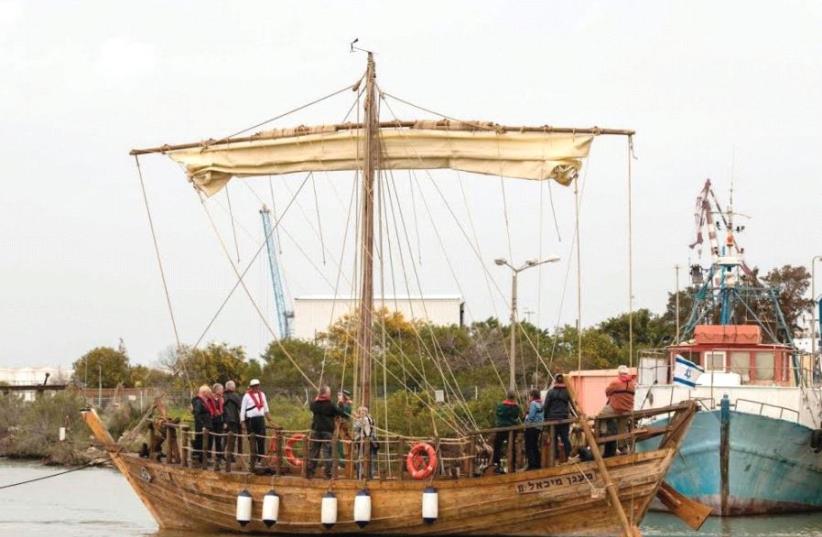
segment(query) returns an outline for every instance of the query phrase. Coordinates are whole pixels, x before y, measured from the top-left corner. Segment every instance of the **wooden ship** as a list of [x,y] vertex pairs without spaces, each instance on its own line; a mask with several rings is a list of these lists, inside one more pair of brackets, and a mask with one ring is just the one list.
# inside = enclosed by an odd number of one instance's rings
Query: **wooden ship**
[[[84,412],[87,424],[162,529],[295,534],[348,533],[389,534],[542,535],[639,535],[638,526],[656,496],[695,528],[701,524],[705,512],[665,485],[664,479],[697,409],[692,401],[675,405],[634,413],[629,431],[605,437],[597,421],[580,414],[571,420],[577,429],[577,446],[591,457],[555,460],[554,447],[543,448],[543,469],[519,472],[510,462],[507,474],[496,474],[489,468],[487,446],[492,435],[509,434],[507,460],[512,462],[517,443],[512,440],[524,427],[460,431],[452,437],[413,438],[382,433],[380,454],[375,475],[354,469],[371,466],[369,449],[359,461],[349,448],[344,471],[334,464],[333,479],[309,478],[304,462],[311,440],[303,431],[270,430],[267,453],[261,455],[263,469],[255,461],[255,454],[225,454],[228,462],[219,470],[206,467],[196,459],[191,440],[194,430],[163,420],[155,421],[147,454],[128,453],[111,437],[94,410]],[[133,156],[161,152],[183,165],[199,196],[211,196],[234,178],[304,172],[354,170],[360,179],[360,285],[355,404],[368,407],[371,400],[373,354],[375,183],[381,170],[410,169],[450,169],[495,176],[572,184],[594,138],[607,134],[631,136],[633,131],[595,128],[507,127],[491,123],[446,120],[380,122],[374,60],[369,51],[366,74],[349,89],[364,95],[363,122],[276,130],[203,142],[131,151]],[[622,442],[621,454],[603,459],[599,446],[612,441]],[[658,437],[658,448],[641,453],[632,449],[637,441]],[[642,427],[642,419],[663,415],[669,417],[664,427]],[[553,428],[562,421],[547,421],[538,426],[553,439]],[[416,454],[418,445],[428,449],[428,456]],[[334,435],[334,448],[344,440]],[[240,284],[244,275],[235,267]]]

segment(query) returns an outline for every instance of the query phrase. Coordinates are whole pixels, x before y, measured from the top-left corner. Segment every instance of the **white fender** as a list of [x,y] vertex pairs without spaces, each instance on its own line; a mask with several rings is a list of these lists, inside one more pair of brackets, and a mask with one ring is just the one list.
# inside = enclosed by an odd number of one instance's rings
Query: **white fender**
[[321,522],[326,529],[329,529],[335,525],[337,521],[337,498],[332,492],[328,492],[322,497],[321,508]]
[[280,498],[274,490],[270,490],[263,498],[262,515],[262,520],[267,527],[270,527],[278,522],[278,518]]
[[428,487],[423,491],[422,498],[422,517],[424,521],[429,524],[433,524],[438,518],[438,493],[436,488],[432,487]]
[[251,521],[252,505],[252,497],[247,490],[243,490],[237,495],[236,504],[236,520],[241,526],[245,526]]
[[354,504],[354,522],[361,528],[365,527],[371,520],[371,498],[367,489],[359,490],[355,497]]

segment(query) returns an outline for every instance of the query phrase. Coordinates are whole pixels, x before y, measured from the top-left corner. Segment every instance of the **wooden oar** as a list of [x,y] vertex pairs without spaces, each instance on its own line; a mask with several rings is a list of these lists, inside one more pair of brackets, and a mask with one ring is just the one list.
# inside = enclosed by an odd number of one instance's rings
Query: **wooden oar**
[[711,507],[695,500],[688,498],[677,491],[668,483],[663,481],[657,491],[657,498],[674,514],[694,530],[699,530],[712,511]]
[[570,382],[566,386],[573,406],[576,410],[580,425],[588,443],[599,473],[605,484],[605,489],[609,497],[612,511],[623,530],[623,537],[636,537],[640,536],[639,528],[629,521],[619,497],[617,489],[615,485],[611,480],[608,470],[601,453],[595,436],[586,417],[576,399],[575,392]]

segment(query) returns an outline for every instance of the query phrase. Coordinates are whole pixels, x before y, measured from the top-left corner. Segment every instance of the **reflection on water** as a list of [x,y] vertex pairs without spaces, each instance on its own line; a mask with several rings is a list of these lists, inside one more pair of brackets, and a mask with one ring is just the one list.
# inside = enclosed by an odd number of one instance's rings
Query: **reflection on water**
[[710,517],[698,532],[693,531],[682,523],[674,516],[666,513],[648,513],[642,525],[642,536],[647,537],[751,537],[759,536],[778,537],[815,537],[822,536],[822,513],[793,515],[722,518],[716,517]]
[[[133,493],[123,477],[114,470],[91,468],[50,479],[0,491],[0,535],[31,537],[121,537],[192,537],[192,533],[159,531],[145,508]],[[700,532],[693,532],[672,515],[650,512],[642,526],[642,534],[647,537],[794,537],[822,537],[822,514],[794,515],[724,519],[711,517]],[[16,463],[0,460],[0,486],[57,472],[60,468],[49,468],[31,463]],[[197,534],[201,537],[233,537],[237,534]]]

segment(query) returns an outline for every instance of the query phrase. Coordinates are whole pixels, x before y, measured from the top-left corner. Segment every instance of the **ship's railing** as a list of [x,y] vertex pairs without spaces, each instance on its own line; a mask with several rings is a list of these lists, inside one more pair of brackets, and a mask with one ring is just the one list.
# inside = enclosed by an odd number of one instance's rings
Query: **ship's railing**
[[[792,414],[794,418],[795,422],[799,423],[800,414],[798,411],[790,408],[765,402],[741,398],[736,398],[731,407],[738,412],[753,413],[740,409],[739,402],[744,403],[746,405],[751,405],[758,408],[757,414],[761,416],[774,417],[780,419],[785,419],[785,413]],[[765,412],[770,409],[773,412]]]
[[[428,444],[435,454],[437,462],[428,477],[440,479],[478,476],[494,470],[494,445],[498,450],[499,471],[508,471],[522,467],[526,461],[524,438],[526,431],[539,430],[539,467],[551,467],[572,460],[590,460],[591,452],[576,418],[548,421],[534,424],[476,430],[459,437],[424,437],[384,434],[373,442],[367,438],[352,438],[349,425],[337,428],[330,438],[314,438],[308,430],[290,430],[268,427],[264,435],[247,434],[230,431],[218,432],[207,429],[195,432],[188,425],[155,419],[150,428],[149,441],[143,455],[170,464],[228,472],[237,471],[263,474],[342,478],[415,479],[408,467],[421,469],[431,460],[423,454],[418,461],[409,453],[412,447],[421,443]],[[621,414],[588,418],[601,451],[612,454],[634,453],[637,441],[664,435],[674,430],[673,419],[664,427],[641,426],[642,419],[665,414],[669,416],[687,409],[693,403],[686,402],[676,405]],[[572,447],[568,452],[556,442],[559,427],[568,427]]]

